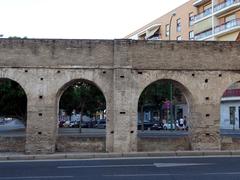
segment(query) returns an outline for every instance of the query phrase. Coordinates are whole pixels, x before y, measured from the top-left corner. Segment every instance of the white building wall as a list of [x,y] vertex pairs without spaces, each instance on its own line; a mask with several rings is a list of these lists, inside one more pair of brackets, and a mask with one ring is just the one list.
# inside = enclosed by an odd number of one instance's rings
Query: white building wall
[[[240,102],[239,100],[237,101],[223,101],[221,102],[220,111],[220,128],[223,129],[239,129],[239,112]],[[236,108],[235,115],[235,125],[234,127],[231,123],[230,125],[230,112],[229,108],[232,106]]]

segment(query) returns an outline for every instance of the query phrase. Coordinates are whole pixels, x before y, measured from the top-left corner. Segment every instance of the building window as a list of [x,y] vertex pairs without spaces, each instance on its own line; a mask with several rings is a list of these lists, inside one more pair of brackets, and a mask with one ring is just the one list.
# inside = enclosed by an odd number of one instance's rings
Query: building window
[[236,19],[236,14],[232,14],[230,15],[225,17],[225,22],[228,22]]
[[167,38],[169,35],[169,33],[170,27],[168,23],[165,27],[165,34]]
[[232,106],[230,106],[229,109],[230,123],[231,125],[235,125],[235,117],[236,107]]
[[189,34],[189,40],[194,40],[194,31],[190,31]]
[[194,13],[192,12],[190,13],[189,14],[189,26],[192,26],[194,21]]
[[178,42],[180,40],[182,40],[182,36],[177,36],[177,38]]
[[177,29],[177,32],[181,32],[181,20],[179,19],[177,19],[177,27],[176,25]]

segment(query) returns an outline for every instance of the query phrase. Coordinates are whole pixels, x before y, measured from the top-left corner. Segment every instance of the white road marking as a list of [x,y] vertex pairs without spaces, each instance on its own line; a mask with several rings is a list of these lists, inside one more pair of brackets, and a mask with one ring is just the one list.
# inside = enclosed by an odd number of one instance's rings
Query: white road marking
[[63,179],[72,178],[75,176],[28,176],[24,177],[0,177],[0,180],[11,180],[26,179]]
[[162,167],[172,167],[187,166],[194,166],[209,165],[214,165],[211,163],[154,163],[155,166],[159,168]]
[[[109,177],[137,177],[152,176],[170,176],[173,174],[115,174],[111,175],[104,175],[102,176]],[[181,175],[180,173],[179,175]]]
[[112,168],[127,167],[154,167],[154,164],[136,164],[130,165],[132,164],[129,164],[125,165],[101,165],[85,166],[59,166],[56,168],[65,169],[80,168]]
[[96,165],[80,166],[59,166],[56,168],[63,169],[67,169],[84,168],[113,168],[130,167],[154,167],[154,166],[158,168],[165,167],[169,167],[186,166],[191,166],[208,165],[213,165],[209,163],[154,163],[152,164],[128,164],[112,165]]
[[240,175],[240,172],[216,172],[214,173],[204,173],[204,175]]
[[104,175],[102,176],[111,177],[142,177],[146,176],[144,177],[159,176],[190,176],[188,175],[193,176],[202,176],[219,175],[240,175],[240,172],[217,172],[215,173],[194,173],[186,174],[180,173],[182,174],[178,173],[180,174],[175,173],[174,175],[174,173],[170,174],[165,173],[159,174],[116,174],[108,175]]

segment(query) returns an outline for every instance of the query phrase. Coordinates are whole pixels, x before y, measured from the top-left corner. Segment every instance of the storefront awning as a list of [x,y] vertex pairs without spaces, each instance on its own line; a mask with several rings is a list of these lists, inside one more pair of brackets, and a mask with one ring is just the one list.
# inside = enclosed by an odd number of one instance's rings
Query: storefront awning
[[159,30],[160,26],[156,26],[152,28],[147,30],[146,32],[146,36],[145,39],[147,39],[152,36]]

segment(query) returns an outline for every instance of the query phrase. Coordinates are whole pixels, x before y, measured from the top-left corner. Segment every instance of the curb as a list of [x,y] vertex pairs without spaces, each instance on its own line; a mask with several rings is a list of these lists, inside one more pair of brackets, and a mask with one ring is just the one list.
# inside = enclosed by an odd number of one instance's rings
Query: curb
[[240,155],[240,151],[165,151],[161,152],[142,152],[120,153],[67,153],[45,154],[35,154],[31,155],[23,154],[1,154],[0,152],[0,161],[17,160],[21,161],[22,160],[55,160],[53,159],[58,160],[63,159],[61,160],[74,159],[101,159],[122,158],[143,158],[160,157],[158,158],[167,157],[196,157],[225,156],[238,156]]

